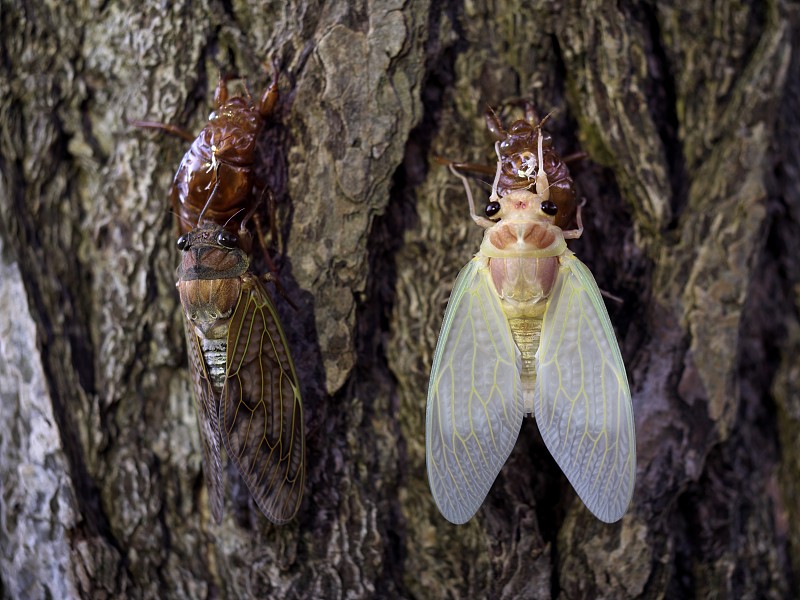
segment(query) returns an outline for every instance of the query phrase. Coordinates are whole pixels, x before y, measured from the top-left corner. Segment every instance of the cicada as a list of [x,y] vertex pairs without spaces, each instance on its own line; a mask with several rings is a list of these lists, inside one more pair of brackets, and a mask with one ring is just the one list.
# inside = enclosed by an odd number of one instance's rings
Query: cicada
[[256,141],[266,119],[274,110],[278,97],[278,66],[273,64],[273,81],[255,105],[250,97],[229,96],[228,78],[220,76],[214,97],[214,108],[204,128],[196,137],[174,125],[147,121],[130,121],[133,126],[162,129],[179,136],[193,143],[182,159],[174,179],[170,195],[173,209],[179,217],[178,224],[181,233],[186,233],[199,222],[205,219],[224,225],[234,234],[258,195],[253,192],[257,182],[255,170],[256,162]]
[[285,523],[296,514],[303,496],[305,472],[304,426],[299,382],[275,307],[261,279],[251,272],[249,258],[253,239],[243,223],[236,234],[211,221],[206,221],[178,238],[178,246],[182,253],[177,285],[184,314],[186,336],[204,455],[204,470],[212,514],[219,523],[223,513],[222,447],[243,478],[255,502],[266,517],[276,524]]
[[563,230],[557,224],[559,207],[552,199],[545,153],[545,139],[540,130],[536,138],[536,161],[529,188],[512,188],[499,195],[497,184],[505,168],[498,141],[495,145],[498,161],[492,195],[486,211],[494,220],[476,215],[469,187],[464,179],[472,218],[486,230],[478,254],[461,270],[447,306],[432,365],[426,413],[426,452],[428,477],[434,500],[444,517],[457,525],[470,519],[480,507],[516,442],[524,416],[533,414],[548,450],[589,510],[602,521],[613,522],[622,518],[631,500],[635,476],[635,437],[630,393],[624,364],[602,296],[588,268],[567,248],[566,240],[579,237],[583,231],[579,211],[577,229]]

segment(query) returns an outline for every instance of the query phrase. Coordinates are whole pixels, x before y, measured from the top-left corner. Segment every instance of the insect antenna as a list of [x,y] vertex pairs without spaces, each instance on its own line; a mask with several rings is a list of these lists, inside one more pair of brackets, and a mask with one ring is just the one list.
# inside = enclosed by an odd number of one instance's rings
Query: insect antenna
[[[232,220],[239,214],[245,210],[245,208],[244,207],[232,214],[229,218],[222,226],[223,228],[227,228],[227,227],[231,220]],[[250,214],[246,219],[242,221],[242,227],[244,227],[245,223]]]
[[220,184],[219,178],[216,178],[216,181],[214,187],[205,204],[198,216],[196,226],[199,226],[206,211],[212,203],[213,199],[219,188]]
[[[540,120],[537,126],[537,127],[540,131],[541,129],[548,120],[558,112],[558,108],[555,108],[552,110]],[[541,136],[541,131],[540,134]]]
[[481,179],[478,179],[477,182],[479,186],[483,186],[486,189],[491,189],[491,187],[492,187],[490,183]]
[[190,221],[174,210],[172,209],[167,209],[166,212],[177,217],[179,221],[186,225],[188,229],[192,229],[192,225]]

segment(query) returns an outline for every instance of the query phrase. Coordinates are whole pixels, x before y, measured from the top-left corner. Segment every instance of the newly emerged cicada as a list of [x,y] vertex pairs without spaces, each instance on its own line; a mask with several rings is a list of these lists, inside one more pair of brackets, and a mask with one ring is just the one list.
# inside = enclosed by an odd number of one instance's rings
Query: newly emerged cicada
[[251,237],[243,222],[237,234],[209,220],[179,238],[178,246],[182,253],[177,285],[185,318],[185,328],[204,456],[204,471],[213,517],[220,523],[223,514],[222,447],[241,475],[257,505],[267,518],[278,525],[289,521],[298,511],[304,490],[305,462],[303,415],[299,383],[275,307],[261,280],[250,271]]
[[509,187],[500,195],[497,187],[505,168],[498,141],[495,145],[498,161],[493,191],[486,212],[492,219],[476,216],[470,189],[464,177],[472,218],[486,230],[480,250],[459,274],[447,306],[434,357],[429,386],[426,419],[426,457],[430,488],[439,510],[449,521],[458,524],[468,521],[479,508],[516,443],[524,416],[533,414],[547,448],[589,510],[602,521],[613,522],[622,518],[631,500],[635,476],[635,438],[630,391],[620,352],[601,294],[588,268],[567,248],[566,239],[578,238],[583,233],[579,211],[576,230],[563,230],[557,224],[559,205],[552,200],[545,152],[546,140],[539,130],[533,171],[527,187]]

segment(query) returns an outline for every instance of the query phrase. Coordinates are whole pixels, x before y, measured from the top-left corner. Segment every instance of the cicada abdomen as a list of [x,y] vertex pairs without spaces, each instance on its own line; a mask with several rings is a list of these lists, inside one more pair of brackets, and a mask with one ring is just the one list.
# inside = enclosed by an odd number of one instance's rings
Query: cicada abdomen
[[635,439],[631,399],[624,364],[600,291],[587,267],[567,248],[566,239],[579,237],[583,230],[578,212],[576,230],[563,230],[556,222],[560,211],[553,199],[545,155],[545,137],[536,134],[536,159],[532,173],[524,166],[525,176],[534,184],[498,190],[507,166],[498,141],[495,184],[488,208],[492,218],[478,217],[465,179],[472,218],[486,230],[480,250],[459,275],[447,306],[432,365],[426,412],[426,457],[430,488],[440,512],[453,523],[465,523],[478,510],[515,444],[524,415],[533,414],[548,449],[589,510],[604,522],[620,520],[631,500],[635,476]]
[[278,98],[278,68],[274,65],[273,81],[256,104],[248,97],[228,95],[228,78],[220,77],[214,97],[214,109],[202,131],[195,137],[173,125],[144,121],[130,121],[135,126],[162,129],[174,133],[193,143],[184,156],[175,175],[170,196],[173,207],[179,219],[178,226],[180,233],[186,233],[204,221],[210,221],[224,226],[235,233],[260,197],[257,192],[256,161],[256,142],[267,117],[272,114]]
[[223,514],[222,447],[243,478],[255,502],[266,517],[276,524],[285,523],[296,514],[303,496],[305,472],[304,424],[299,383],[284,334],[274,305],[262,281],[249,270],[251,238],[243,223],[239,233],[234,233],[211,221],[204,221],[200,226],[182,235],[177,242],[182,254],[177,283],[185,319],[186,336],[204,455],[204,469],[213,517],[220,523]]

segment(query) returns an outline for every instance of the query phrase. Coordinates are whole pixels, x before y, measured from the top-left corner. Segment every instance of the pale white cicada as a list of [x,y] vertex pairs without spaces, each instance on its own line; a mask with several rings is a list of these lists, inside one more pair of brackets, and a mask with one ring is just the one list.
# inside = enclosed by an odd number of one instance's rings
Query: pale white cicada
[[624,515],[632,497],[635,475],[635,436],[630,392],[622,358],[602,296],[588,268],[568,249],[565,240],[581,236],[580,210],[577,229],[564,231],[553,223],[557,206],[549,199],[549,187],[542,154],[542,135],[538,135],[536,190],[516,189],[499,196],[500,156],[490,205],[496,221],[478,216],[465,180],[472,219],[486,229],[480,250],[459,274],[448,304],[434,356],[428,392],[426,423],[427,472],[434,500],[443,516],[456,525],[468,521],[479,508],[516,443],[524,416],[533,414],[547,448],[589,510],[602,521],[615,522]]

